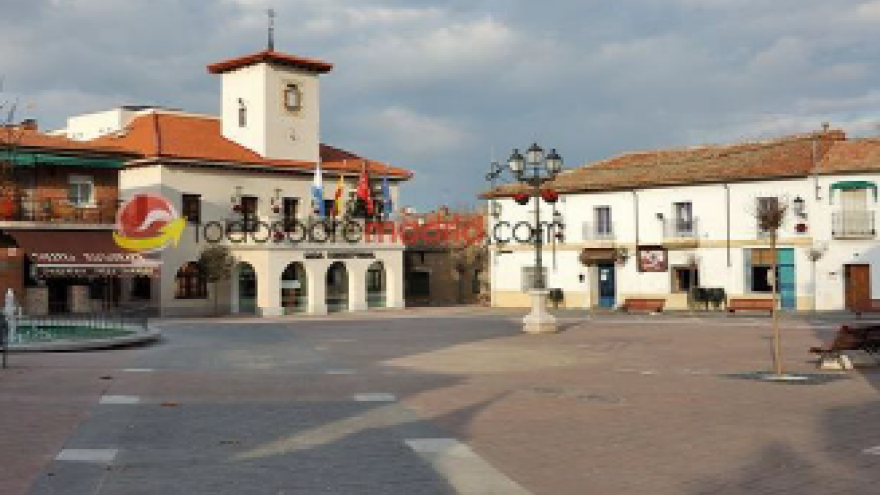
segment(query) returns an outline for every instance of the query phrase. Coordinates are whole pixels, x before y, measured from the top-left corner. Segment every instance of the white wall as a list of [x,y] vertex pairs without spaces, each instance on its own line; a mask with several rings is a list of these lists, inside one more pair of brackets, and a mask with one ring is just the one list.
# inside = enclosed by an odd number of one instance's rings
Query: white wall
[[[222,74],[222,105],[223,135],[267,158],[316,162],[319,158],[319,147],[320,111],[319,78],[316,74],[291,68],[259,63]],[[283,97],[284,87],[289,83],[297,84],[302,94],[302,108],[296,112],[285,109]],[[243,100],[247,109],[247,127],[239,127],[239,99]]]
[[[241,217],[232,210],[231,197],[235,194],[235,186],[242,186],[242,194],[259,197],[258,212],[260,219],[268,223],[280,220],[281,216],[273,213],[270,200],[275,196],[275,188],[281,189],[281,196],[300,198],[299,217],[305,219],[311,215],[311,175],[286,175],[214,168],[180,167],[154,165],[123,170],[120,176],[120,188],[125,199],[137,192],[153,192],[166,197],[180,213],[183,194],[201,194],[201,224]],[[317,273],[329,265],[329,261],[304,259],[304,252],[325,251],[373,252],[376,259],[358,259],[344,260],[350,268],[350,280],[365,281],[365,271],[370,262],[381,259],[388,271],[389,291],[387,297],[389,306],[398,307],[403,305],[403,244],[387,242],[379,245],[372,243],[276,243],[260,244],[249,241],[241,244],[225,242],[239,259],[253,263],[258,276],[258,303],[266,315],[280,313],[280,276],[287,264],[293,261],[303,261],[311,278],[314,270],[315,281],[323,282],[323,273]],[[177,270],[187,262],[197,260],[201,250],[208,244],[200,233],[198,243],[196,229],[190,225],[185,229],[179,246],[162,251],[161,286],[161,301],[164,314],[204,314],[213,309],[212,295],[206,300],[180,300],[174,298],[175,287],[174,281]],[[331,199],[337,183],[335,178],[325,177],[325,198]],[[399,184],[392,181],[390,185],[393,201],[399,205]],[[355,190],[357,177],[346,178],[348,190]],[[222,309],[230,307],[226,287]],[[355,305],[351,309],[364,309],[357,306],[359,299],[353,299]],[[313,310],[320,313],[323,307],[319,304]]]
[[[550,246],[545,246],[544,257],[549,286],[585,294],[592,292],[589,268],[581,265],[576,257],[584,247],[624,247],[631,255],[625,265],[617,265],[617,293],[644,294],[669,294],[672,284],[671,273],[639,273],[636,269],[636,209],[634,197],[638,198],[639,245],[667,245],[670,265],[686,265],[688,254],[695,254],[699,257],[700,281],[703,287],[723,287],[732,295],[745,294],[744,249],[767,247],[768,241],[758,237],[754,214],[758,197],[777,196],[791,201],[800,196],[806,203],[807,218],[797,218],[791,210],[780,233],[780,247],[794,248],[796,259],[796,290],[802,306],[811,302],[813,291],[812,267],[808,257],[809,248],[818,245],[827,245],[827,253],[817,264],[817,309],[843,309],[843,265],[849,263],[867,263],[872,265],[872,292],[874,298],[880,298],[880,251],[876,240],[845,240],[832,238],[832,214],[841,205],[836,193],[833,205],[829,200],[830,184],[843,180],[864,180],[880,183],[880,174],[823,176],[819,180],[819,200],[816,194],[816,182],[813,177],[759,182],[737,182],[728,184],[730,197],[729,218],[730,239],[729,262],[727,246],[728,214],[725,184],[715,184],[657,188],[639,190],[573,194],[563,196],[555,208],[564,215],[565,242],[557,246],[557,269],[552,270]],[[507,254],[493,254],[491,281],[494,292],[520,292],[522,267],[534,265],[534,255],[530,245],[518,246],[507,246],[515,252]],[[671,247],[664,238],[664,222],[656,218],[659,212],[666,219],[673,219],[673,202],[689,202],[693,203],[693,212],[698,224],[698,246],[679,245]],[[597,206],[611,206],[615,237],[614,242],[600,242],[582,237],[583,222],[593,222],[593,209]],[[490,219],[489,227],[500,221],[533,221],[533,203],[523,207],[507,199],[501,200],[502,214],[498,220]],[[542,221],[551,219],[551,208],[545,204],[542,208]],[[797,233],[794,226],[804,222],[809,230],[805,233]],[[869,193],[869,211],[877,211],[877,203]],[[578,275],[586,276],[582,283]]]

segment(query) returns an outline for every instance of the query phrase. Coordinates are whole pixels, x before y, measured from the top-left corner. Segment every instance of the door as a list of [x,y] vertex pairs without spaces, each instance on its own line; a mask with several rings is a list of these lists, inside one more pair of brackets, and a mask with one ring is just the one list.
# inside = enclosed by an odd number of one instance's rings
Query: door
[[783,309],[796,309],[797,302],[795,256],[793,248],[783,248],[778,250],[777,259],[778,267],[779,285],[780,307]]
[[869,307],[871,302],[870,287],[870,269],[869,265],[845,265],[844,270],[845,298],[845,302],[846,308],[852,311],[860,311]]
[[614,308],[616,301],[615,270],[613,264],[603,264],[598,266],[598,279],[599,307],[604,308]]

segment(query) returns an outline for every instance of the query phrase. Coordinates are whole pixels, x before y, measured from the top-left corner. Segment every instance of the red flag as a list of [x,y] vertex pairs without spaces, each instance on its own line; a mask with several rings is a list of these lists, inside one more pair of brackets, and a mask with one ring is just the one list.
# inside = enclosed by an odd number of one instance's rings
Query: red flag
[[363,161],[361,174],[358,182],[356,196],[366,203],[367,213],[369,215],[373,215],[374,208],[366,166],[366,161]]

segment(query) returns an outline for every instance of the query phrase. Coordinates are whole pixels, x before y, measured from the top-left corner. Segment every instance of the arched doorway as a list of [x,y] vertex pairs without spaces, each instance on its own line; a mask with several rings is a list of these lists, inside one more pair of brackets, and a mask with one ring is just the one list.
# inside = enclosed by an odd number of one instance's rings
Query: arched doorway
[[387,291],[386,274],[384,264],[380,261],[376,261],[369,266],[366,276],[366,284],[367,304],[368,308],[386,307],[386,289]]
[[307,308],[308,298],[308,288],[305,268],[301,262],[292,262],[286,267],[281,276],[281,302],[284,314],[288,314],[305,312]]
[[257,284],[256,273],[251,265],[246,262],[238,263],[237,269],[238,275],[238,305],[239,313],[252,314],[256,314]]
[[326,273],[326,306],[328,312],[339,312],[348,310],[348,274],[345,266],[343,262],[338,261],[331,264]]

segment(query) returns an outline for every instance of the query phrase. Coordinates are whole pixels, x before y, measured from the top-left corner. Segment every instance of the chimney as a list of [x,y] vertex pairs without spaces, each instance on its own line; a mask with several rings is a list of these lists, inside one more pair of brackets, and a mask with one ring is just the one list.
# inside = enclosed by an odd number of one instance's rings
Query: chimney
[[38,131],[38,124],[36,119],[29,118],[22,121],[20,125],[21,129],[28,131],[34,131],[34,132]]

